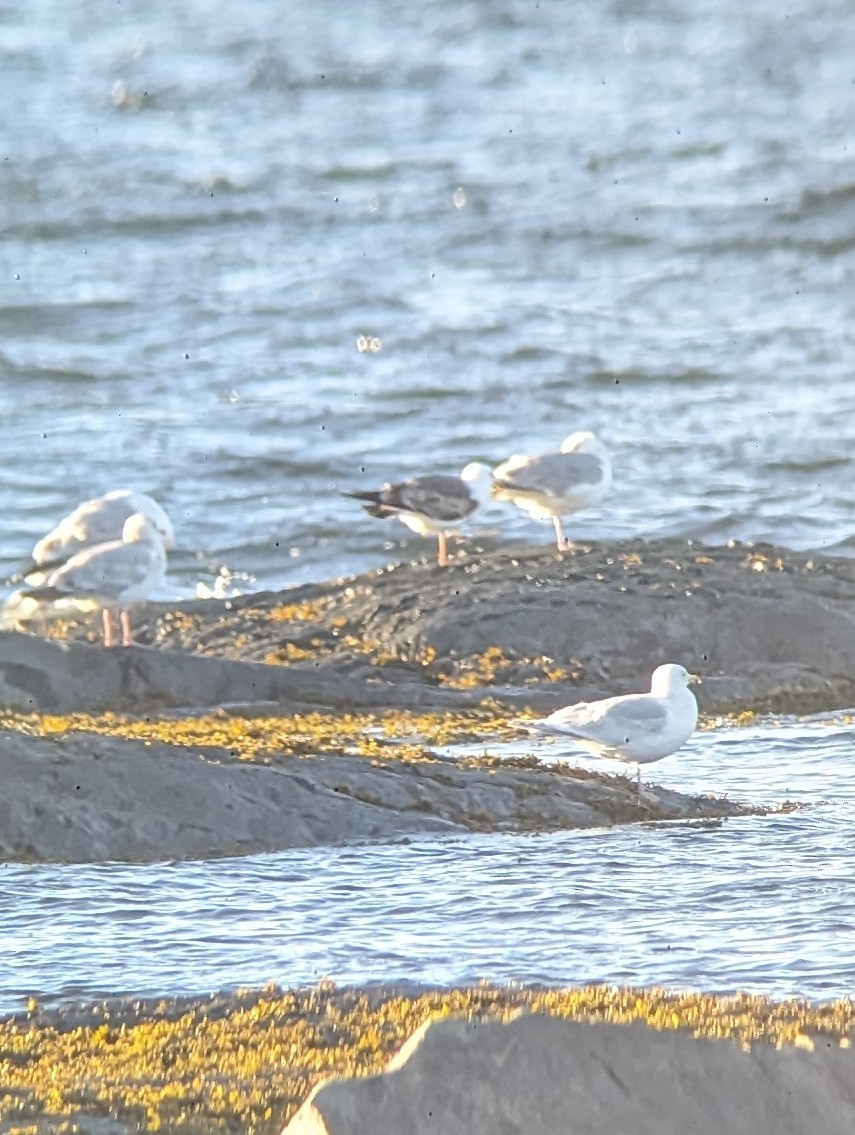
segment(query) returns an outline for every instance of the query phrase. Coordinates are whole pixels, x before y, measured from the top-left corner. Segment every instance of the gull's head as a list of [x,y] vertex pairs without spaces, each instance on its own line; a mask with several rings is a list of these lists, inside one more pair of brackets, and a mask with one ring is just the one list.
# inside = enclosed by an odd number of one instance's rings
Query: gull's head
[[122,543],[136,543],[148,540],[156,540],[163,543],[163,536],[156,524],[145,514],[141,512],[137,512],[130,515],[124,523],[122,531]]
[[566,437],[560,447],[561,452],[566,454],[571,453],[588,454],[604,458],[606,451],[603,444],[592,431],[577,431]]
[[658,666],[652,675],[651,686],[651,693],[658,697],[667,697],[680,690],[687,688],[693,677],[686,668],[679,664],[670,663]]
[[173,526],[164,512],[162,518],[147,517],[149,524],[154,530],[160,538],[165,550],[169,550],[175,547],[175,538]]
[[489,466],[479,462],[471,462],[465,466],[459,476],[481,507],[491,500],[493,484],[493,473]]
[[146,516],[157,532],[167,550],[174,548],[175,544],[175,535],[172,523],[166,512],[159,503],[147,494],[134,489],[118,489],[105,493],[103,501],[121,501],[128,509],[130,514],[142,514]]
[[175,547],[175,534],[171,520],[163,508],[154,500],[144,494],[140,494],[136,511],[145,515],[160,537],[167,551]]

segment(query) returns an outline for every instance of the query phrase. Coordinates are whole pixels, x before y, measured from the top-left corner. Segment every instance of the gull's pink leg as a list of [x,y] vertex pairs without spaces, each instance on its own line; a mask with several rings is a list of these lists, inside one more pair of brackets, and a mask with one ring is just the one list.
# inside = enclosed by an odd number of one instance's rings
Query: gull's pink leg
[[104,646],[108,648],[115,646],[114,630],[111,611],[106,608],[102,608],[102,619]]
[[554,516],[553,521],[556,537],[557,547],[560,552],[570,548],[570,543],[565,536],[562,521],[559,516]]
[[448,562],[447,551],[447,538],[445,532],[440,532],[437,534],[438,540],[438,552],[437,559],[439,567],[446,567]]
[[126,647],[134,644],[130,611],[123,609],[120,614],[120,618],[122,631],[122,645]]

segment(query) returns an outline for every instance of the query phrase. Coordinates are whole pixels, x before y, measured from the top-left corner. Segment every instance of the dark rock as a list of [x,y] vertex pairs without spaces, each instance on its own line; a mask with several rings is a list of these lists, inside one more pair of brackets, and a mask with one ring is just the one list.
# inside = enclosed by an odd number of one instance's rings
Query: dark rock
[[[230,600],[152,607],[145,632],[159,651],[81,649],[0,636],[0,703],[21,708],[88,709],[138,702],[169,705],[212,705],[224,701],[273,701],[356,707],[419,705],[440,708],[470,705],[488,695],[545,709],[589,697],[646,688],[652,670],[663,661],[678,661],[704,678],[697,695],[703,709],[712,713],[746,708],[777,712],[809,712],[855,705],[855,561],[762,546],[707,547],[671,539],[582,548],[563,556],[540,549],[513,554],[495,550],[477,558],[460,555],[446,571],[431,563],[400,565],[355,578]],[[501,666],[478,670],[477,660],[494,647],[501,653]],[[477,681],[456,681],[471,662]]]

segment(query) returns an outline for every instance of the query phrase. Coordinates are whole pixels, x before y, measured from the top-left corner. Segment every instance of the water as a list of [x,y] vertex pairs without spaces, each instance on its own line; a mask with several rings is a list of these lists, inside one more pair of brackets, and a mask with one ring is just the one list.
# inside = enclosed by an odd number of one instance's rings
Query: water
[[[172,562],[171,593],[182,596],[224,564],[270,587],[347,572],[428,550],[401,526],[374,522],[337,492],[392,477],[552,445],[580,426],[600,432],[615,454],[615,489],[603,508],[571,526],[585,537],[672,533],[722,541],[731,536],[851,550],[855,433],[853,241],[855,202],[852,65],[846,0],[670,3],[650,10],[618,0],[587,6],[508,0],[305,4],[284,16],[273,0],[214,8],[204,3],[125,5],[4,1],[0,6],[0,71],[5,109],[0,171],[0,491],[0,573],[13,568],[35,539],[77,500],[125,483],[155,492],[175,515],[182,550]],[[484,518],[513,536],[550,541],[549,531],[508,507]],[[359,337],[380,339],[381,351],[358,350]]]
[[[680,536],[720,541],[733,537],[852,552],[855,467],[853,69],[849,1],[696,0],[646,7],[619,0],[587,5],[496,0],[290,4],[253,0],[227,6],[154,0],[145,5],[0,0],[0,83],[5,111],[0,152],[0,576],[12,571],[39,535],[80,498],[128,484],[153,492],[173,514],[181,546],[171,560],[168,594],[183,597],[224,566],[267,588],[337,575],[432,550],[400,526],[368,519],[340,490],[555,444],[574,428],[596,429],[614,452],[615,487],[601,509],[572,521],[571,537]],[[708,827],[650,827],[527,838],[493,837],[275,856],[206,865],[2,868],[2,1004],[33,994],[202,991],[242,982],[387,977],[653,981],[822,997],[851,990],[852,893],[848,875],[851,740],[845,730],[797,727],[697,737],[686,758],[661,765],[663,783],[728,789],[749,800],[792,794],[824,803],[792,815]],[[548,545],[552,535],[512,509],[493,510],[482,523]]]
[[669,823],[533,836],[483,836],[296,852],[201,863],[71,866],[6,866],[0,870],[0,1010],[18,1008],[27,994],[51,1002],[116,993],[147,995],[201,993],[274,981],[293,987],[327,977],[341,983],[396,979],[442,984],[486,979],[561,983],[612,982],[725,992],[742,989],[778,997],[803,996],[818,1000],[850,995],[855,985],[855,888],[848,853],[855,782],[855,729],[804,721],[698,734],[679,757],[656,766],[652,780],[680,790],[713,791],[769,804],[797,798],[808,806],[795,812],[714,823]]

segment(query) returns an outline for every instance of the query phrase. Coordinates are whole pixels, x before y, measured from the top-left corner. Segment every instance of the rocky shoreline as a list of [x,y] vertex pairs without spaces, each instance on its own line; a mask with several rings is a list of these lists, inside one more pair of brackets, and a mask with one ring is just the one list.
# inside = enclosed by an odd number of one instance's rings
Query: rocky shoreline
[[[581,699],[638,688],[659,661],[678,660],[703,676],[698,696],[705,713],[804,712],[855,705],[855,563],[764,547],[703,548],[680,540],[582,548],[564,556],[529,549],[460,553],[446,572],[428,563],[402,565],[350,579],[227,600],[150,607],[140,648],[107,651],[89,641],[95,631],[83,618],[0,633],[0,859],[73,861],[229,855],[346,840],[354,843],[476,831],[515,832],[666,819],[715,824],[759,810],[716,797],[691,798],[659,788],[642,801],[625,778],[544,765],[531,756],[501,761],[489,749],[515,736],[512,717]],[[166,1129],[191,1134],[379,1131],[419,1131],[411,1115],[436,1111],[444,1130],[491,1131],[512,1122],[536,1135],[536,1109],[560,1113],[576,1068],[585,1070],[573,1091],[580,1132],[629,1123],[639,1132],[713,1131],[848,1130],[851,1111],[851,1002],[824,1005],[604,987],[558,990],[518,987],[431,990],[375,986],[345,991],[325,985],[306,991],[256,990],[209,997],[29,1008],[0,1024],[0,1131],[110,1135]],[[485,1084],[476,1111],[458,1071]],[[511,1061],[513,1090],[494,1074]],[[443,752],[464,745],[467,756],[449,762]],[[662,1100],[676,1103],[663,1122]]]
[[581,547],[563,555],[537,548],[459,551],[447,570],[427,561],[396,565],[360,576],[236,598],[151,606],[140,638],[158,651],[74,652],[73,642],[95,637],[93,625],[64,623],[60,632],[72,641],[67,656],[0,633],[0,705],[55,712],[169,706],[212,706],[227,701],[259,701],[331,707],[408,706],[442,709],[470,706],[489,696],[542,709],[581,698],[636,689],[663,660],[679,661],[704,679],[697,692],[704,712],[809,712],[855,705],[855,560],[760,545],[705,546],[683,540],[635,541]]
[[[633,542],[557,554],[539,549],[459,553],[448,570],[423,562],[279,592],[150,608],[143,634],[149,645],[108,651],[86,640],[95,631],[85,620],[0,632],[0,771],[6,787],[0,807],[0,857],[39,860],[147,859],[228,855],[332,842],[378,840],[469,831],[531,831],[658,819],[720,819],[752,812],[750,806],[656,790],[651,801],[641,801],[624,778],[542,765],[519,748],[515,766],[496,761],[489,747],[522,735],[509,724],[519,714],[641,687],[657,663],[676,659],[702,675],[698,701],[707,713],[765,710],[795,713],[855,704],[855,562],[761,546],[705,548],[683,541]],[[480,754],[462,763],[443,759],[444,746],[473,742]]]
[[[5,785],[0,807],[0,860],[71,862],[219,857],[342,843],[386,842],[419,836],[453,836],[471,832],[540,832],[655,820],[720,821],[770,811],[718,797],[692,797],[656,786],[640,799],[632,780],[523,757],[503,761],[487,753],[452,762],[437,755],[423,738],[455,736],[440,716],[360,715],[249,716],[222,710],[206,717],[126,718],[4,715],[0,720],[0,777]],[[499,719],[481,715],[464,719],[457,714],[456,729],[501,731]]]
[[56,1008],[31,1006],[0,1023],[0,1060],[5,1088],[0,1099],[0,1130],[38,1135],[114,1135],[163,1130],[190,1135],[277,1135],[281,1132],[403,1132],[524,1130],[538,1135],[564,1128],[550,1122],[572,1099],[580,1133],[627,1130],[665,1135],[723,1130],[741,1135],[814,1130],[830,1135],[851,1130],[854,1016],[852,1002],[779,1002],[742,994],[726,997],[638,988],[498,986],[443,989],[387,985],[341,988],[325,983],[311,989],[283,991],[275,987],[205,997],[145,1001],[126,998]]

